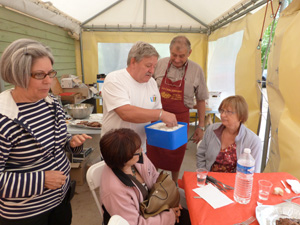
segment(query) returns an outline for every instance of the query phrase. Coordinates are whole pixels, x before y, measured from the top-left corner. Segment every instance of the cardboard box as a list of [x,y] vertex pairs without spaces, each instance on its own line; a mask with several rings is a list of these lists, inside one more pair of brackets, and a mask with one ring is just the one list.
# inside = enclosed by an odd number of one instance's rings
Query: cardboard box
[[63,101],[67,101],[68,103],[73,104],[79,103],[81,102],[83,98],[81,93],[69,92],[66,92],[58,94],[61,96],[61,100]]
[[78,87],[82,82],[77,76],[69,74],[65,74],[61,76],[61,87],[64,88],[71,88]]
[[60,84],[58,79],[56,78],[58,77],[54,77],[53,80],[52,84],[51,85],[51,90],[54,95],[58,95],[62,93],[63,91]]
[[[88,86],[82,83],[76,81],[79,85],[78,87],[70,88],[62,88],[61,85],[56,77],[55,77],[52,84],[51,89],[52,93],[55,95],[60,95],[62,101],[67,101],[67,103],[76,104],[76,103],[80,103],[85,100],[93,97],[93,93]],[[69,77],[65,77],[64,79],[67,78]],[[62,75],[65,76],[67,75]],[[73,81],[74,83],[74,78]]]
[[178,124],[184,125],[178,129],[174,131],[166,131],[150,128],[149,127],[157,123],[163,122],[161,121],[157,121],[155,122],[145,126],[145,128],[147,139],[148,144],[154,146],[163,148],[171,150],[174,150],[188,142],[187,131],[187,123],[182,122],[178,122]]
[[74,86],[73,78],[64,78],[62,79],[61,80],[61,87],[64,88],[73,88]]
[[73,88],[63,88],[63,92],[70,92],[81,93],[82,97],[84,97],[86,99],[92,98],[93,97],[93,93],[92,92],[87,85],[83,84],[80,84],[79,87]]

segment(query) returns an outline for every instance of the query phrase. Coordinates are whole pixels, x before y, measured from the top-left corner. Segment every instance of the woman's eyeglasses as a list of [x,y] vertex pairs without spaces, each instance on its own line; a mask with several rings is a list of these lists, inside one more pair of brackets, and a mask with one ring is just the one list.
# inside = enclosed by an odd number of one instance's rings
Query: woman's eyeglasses
[[221,114],[225,113],[223,114],[227,115],[232,115],[236,113],[236,112],[224,110],[225,109],[220,109],[219,112]]
[[35,73],[31,73],[31,77],[32,77],[39,80],[43,80],[47,75],[51,78],[53,78],[57,75],[57,71],[53,70],[49,71],[48,73],[40,72]]

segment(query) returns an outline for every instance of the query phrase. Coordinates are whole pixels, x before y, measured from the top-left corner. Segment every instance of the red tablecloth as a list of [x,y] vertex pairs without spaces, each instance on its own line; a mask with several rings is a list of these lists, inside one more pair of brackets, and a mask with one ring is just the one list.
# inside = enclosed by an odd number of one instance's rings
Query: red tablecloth
[[[234,190],[228,190],[224,193],[231,199],[235,202],[234,203],[217,209],[215,209],[208,204],[205,200],[192,198],[197,195],[192,189],[197,188],[196,173],[194,172],[184,172],[183,181],[187,203],[192,225],[215,225],[213,224],[231,225],[235,223],[241,222],[252,216],[255,216],[255,209],[257,205],[258,197],[258,180],[263,179],[270,180],[273,184],[271,192],[273,192],[274,187],[281,187],[284,191],[284,187],[279,180],[296,179],[295,177],[287,173],[282,172],[274,173],[255,173],[254,176],[252,196],[250,203],[245,205],[239,204],[234,201],[233,194]],[[235,179],[235,173],[223,173],[209,172],[209,175],[224,183],[234,187]],[[261,201],[265,205],[275,205],[283,202],[282,198],[286,199],[297,195],[292,190],[292,194],[287,194],[285,191],[283,196],[270,194],[268,201]],[[300,204],[300,199],[296,199],[292,201]],[[253,225],[258,225],[258,221],[254,221]]]

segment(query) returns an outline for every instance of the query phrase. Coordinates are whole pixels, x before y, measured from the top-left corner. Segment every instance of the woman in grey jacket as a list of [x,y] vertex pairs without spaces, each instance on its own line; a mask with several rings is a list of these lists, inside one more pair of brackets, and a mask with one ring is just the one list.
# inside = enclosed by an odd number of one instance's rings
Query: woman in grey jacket
[[236,168],[237,160],[246,147],[251,149],[251,154],[255,160],[255,172],[260,172],[260,168],[262,155],[262,145],[261,141],[257,135],[242,124],[248,119],[248,106],[244,98],[241,96],[235,95],[237,96],[231,96],[223,100],[219,107],[219,111],[221,115],[221,119],[222,123],[216,123],[209,126],[204,135],[204,137],[197,149],[197,168],[205,168],[210,171],[217,172],[236,172]]

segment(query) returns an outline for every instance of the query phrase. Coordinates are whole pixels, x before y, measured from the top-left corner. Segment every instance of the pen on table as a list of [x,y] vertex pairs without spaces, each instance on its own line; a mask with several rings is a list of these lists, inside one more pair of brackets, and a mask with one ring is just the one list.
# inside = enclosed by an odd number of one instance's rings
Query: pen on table
[[199,199],[203,199],[202,198],[201,196],[193,196],[193,198]]

